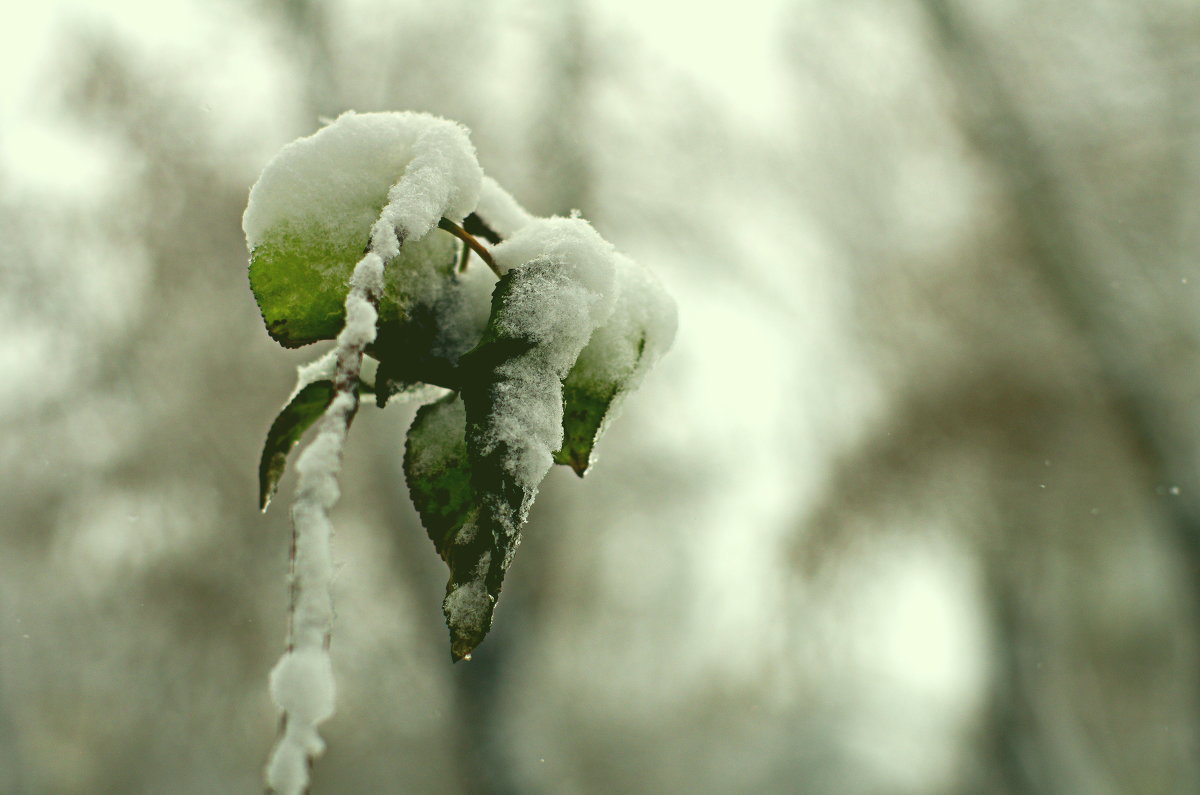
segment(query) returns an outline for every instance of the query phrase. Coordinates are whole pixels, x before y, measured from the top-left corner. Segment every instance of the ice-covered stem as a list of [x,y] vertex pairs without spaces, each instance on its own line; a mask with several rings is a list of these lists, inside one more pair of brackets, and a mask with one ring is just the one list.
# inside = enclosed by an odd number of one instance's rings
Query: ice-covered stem
[[[283,713],[281,733],[267,766],[267,787],[282,795],[305,792],[311,761],[325,749],[316,727],[334,713],[335,688],[329,651],[333,617],[332,586],[332,526],[329,514],[339,496],[338,477],[346,433],[358,406],[358,383],[364,349],[376,337],[376,304],[383,288],[384,258],[372,248],[356,266],[345,305],[346,323],[335,346],[334,397],[320,420],[318,434],[297,461],[298,483],[292,510],[293,529],[290,580],[289,628],[288,647],[270,675],[271,694]],[[394,233],[383,248],[398,252]]]
[[384,288],[384,265],[397,256],[403,239],[418,239],[433,229],[444,216],[463,218],[477,203],[482,175],[464,127],[425,114],[345,114],[321,132],[287,146],[269,165],[253,190],[243,223],[252,252],[269,229],[325,212],[328,197],[314,186],[328,186],[329,152],[345,158],[341,175],[353,182],[370,182],[402,161],[404,175],[388,189],[386,202],[372,228],[367,252],[355,265],[345,303],[345,323],[334,348],[333,397],[320,420],[318,433],[297,461],[298,483],[292,510],[293,531],[288,648],[271,673],[271,694],[283,713],[282,731],[268,762],[265,779],[269,788],[281,795],[299,795],[307,789],[311,761],[325,749],[316,727],[334,713],[335,689],[329,650],[333,616],[331,589],[333,575],[331,510],[339,496],[338,476],[347,429],[358,407],[357,389],[364,351],[377,334],[377,305]]

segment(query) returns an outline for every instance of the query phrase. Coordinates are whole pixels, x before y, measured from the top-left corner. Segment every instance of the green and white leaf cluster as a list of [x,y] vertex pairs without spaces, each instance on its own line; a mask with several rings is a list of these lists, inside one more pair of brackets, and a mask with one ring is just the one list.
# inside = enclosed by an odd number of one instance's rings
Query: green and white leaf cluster
[[[416,114],[349,114],[291,145],[271,162],[254,188],[244,221],[250,253],[249,280],[269,335],[286,348],[337,338],[345,323],[344,302],[352,269],[384,228],[395,233],[400,249],[385,268],[375,336],[365,352],[378,363],[373,385],[359,380],[359,394],[374,394],[381,408],[396,394],[424,384],[442,388],[444,396],[419,408],[410,428],[403,458],[409,496],[450,575],[444,602],[453,659],[467,659],[491,627],[495,604],[540,482],[553,464],[569,465],[581,477],[593,463],[595,446],[620,404],[672,342],[676,323],[674,305],[652,274],[617,252],[583,218],[534,218],[498,185],[431,141],[421,146],[422,125],[431,118]],[[311,369],[269,430],[260,468],[260,491],[264,509],[284,470],[288,452],[334,397],[333,382]],[[429,207],[444,208],[441,219],[430,224]]]

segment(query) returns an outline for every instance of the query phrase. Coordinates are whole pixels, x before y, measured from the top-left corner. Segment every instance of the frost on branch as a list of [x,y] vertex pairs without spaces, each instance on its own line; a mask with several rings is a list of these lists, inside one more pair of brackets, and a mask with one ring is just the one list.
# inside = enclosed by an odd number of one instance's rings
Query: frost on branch
[[[283,713],[283,729],[266,768],[267,786],[279,793],[302,793],[307,787],[309,762],[324,750],[316,727],[334,713],[334,685],[329,650],[332,626],[332,525],[328,514],[340,495],[337,479],[347,430],[358,407],[358,389],[363,353],[376,340],[380,306],[389,282],[394,288],[388,297],[401,314],[420,292],[428,262],[421,261],[399,280],[384,281],[385,265],[399,255],[402,241],[421,239],[447,214],[462,217],[476,203],[481,175],[465,131],[449,122],[408,113],[363,117],[348,114],[317,134],[289,145],[270,163],[253,189],[243,222],[251,255],[251,281],[268,327],[278,339],[281,329],[307,328],[309,334],[325,334],[310,322],[323,320],[311,306],[300,313],[288,308],[274,323],[267,307],[306,302],[313,271],[327,290],[340,271],[334,254],[346,257],[348,239],[367,249],[352,270],[333,356],[330,396],[321,416],[318,434],[296,463],[299,478],[292,510],[293,536],[289,638],[286,651],[270,676],[272,696]],[[311,420],[307,409],[289,417],[275,444],[285,454]],[[265,504],[278,473],[260,469]],[[305,391],[322,380],[302,385],[284,411],[285,417]],[[322,392],[306,397],[305,407],[327,400]],[[301,375],[319,378],[320,367]],[[297,345],[303,339],[279,339]],[[385,201],[378,198],[381,179]]]
[[[293,508],[294,547],[289,648],[271,675],[271,691],[286,720],[268,767],[268,785],[280,792],[303,792],[310,760],[324,749],[316,727],[333,714],[334,692],[329,650],[332,619],[330,510],[337,500],[343,442],[362,395],[373,392],[380,408],[394,395],[418,385],[440,386],[442,397],[417,411],[404,452],[404,474],[413,503],[450,575],[443,603],[454,660],[469,658],[490,628],[500,590],[540,483],[554,462],[571,466],[581,477],[592,462],[594,446],[619,404],[669,346],[675,333],[675,306],[651,274],[619,253],[582,218],[536,218],[479,168],[464,127],[441,119],[413,113],[346,114],[317,133],[284,147],[253,188],[243,222],[250,251],[249,281],[269,334],[286,348],[335,339],[334,349],[301,372],[298,385],[269,430],[260,465],[260,501],[264,508],[278,485],[291,449],[314,424],[317,434],[297,461],[298,483]],[[360,377],[364,355],[379,362],[372,384]]]

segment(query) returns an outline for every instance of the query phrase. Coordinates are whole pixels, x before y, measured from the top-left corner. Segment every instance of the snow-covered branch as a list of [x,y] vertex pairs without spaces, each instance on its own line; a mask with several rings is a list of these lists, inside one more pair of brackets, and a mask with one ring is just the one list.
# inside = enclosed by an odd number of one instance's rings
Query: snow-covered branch
[[[335,713],[335,688],[330,650],[333,616],[332,509],[340,495],[338,480],[347,430],[359,405],[358,386],[364,352],[377,334],[377,306],[384,290],[385,264],[397,256],[406,236],[420,237],[432,230],[444,215],[465,216],[477,201],[481,173],[464,130],[456,124],[418,114],[392,114],[382,117],[344,116],[334,137],[364,138],[384,127],[406,131],[411,143],[403,176],[388,190],[388,199],[372,229],[368,251],[355,266],[344,305],[345,321],[334,348],[333,396],[320,421],[317,434],[297,461],[298,483],[292,509],[293,536],[287,649],[270,674],[271,695],[283,714],[281,733],[266,766],[267,787],[282,795],[299,795],[307,789],[311,761],[325,749],[317,727]],[[285,149],[263,174],[283,174],[289,181],[302,180],[308,168],[337,168],[324,155],[329,149],[311,149],[312,136]],[[295,207],[294,196],[285,196],[286,203],[276,204],[261,198],[279,194],[260,190],[261,180],[252,193],[245,224],[252,249],[256,232],[268,229]],[[394,145],[385,149],[389,159],[397,156]],[[361,151],[350,146],[346,150],[361,159]],[[320,211],[309,204],[304,211]]]

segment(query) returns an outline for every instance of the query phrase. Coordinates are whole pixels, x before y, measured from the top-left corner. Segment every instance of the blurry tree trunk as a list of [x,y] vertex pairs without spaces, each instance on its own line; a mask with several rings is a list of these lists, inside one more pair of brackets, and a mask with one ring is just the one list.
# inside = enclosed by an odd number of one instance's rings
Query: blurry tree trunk
[[[1104,297],[1096,282],[1098,275],[1081,244],[1052,163],[1039,145],[1039,133],[1026,120],[989,60],[986,42],[976,37],[949,0],[921,0],[948,76],[960,88],[964,128],[981,158],[993,166],[993,173],[1008,195],[1008,205],[1026,249],[1027,261],[1043,281],[1047,294],[1096,358],[1107,401],[1124,424],[1130,443],[1146,463],[1151,489],[1196,482],[1195,451],[1180,443],[1185,437],[1167,420],[1173,414],[1155,387],[1159,380],[1143,367],[1136,350],[1128,344],[1120,321],[1106,313]],[[1181,554],[1185,556],[1200,596],[1200,494],[1195,489],[1180,490],[1177,499],[1162,502],[1168,522]]]
[[[1162,517],[1149,528],[1163,527],[1184,565],[1193,607],[1200,598],[1200,502],[1197,490],[1175,485],[1196,483],[1195,450],[1175,422],[1178,415],[1161,386],[1163,378],[1146,364],[1136,340],[1138,328],[1114,313],[1104,291],[1107,281],[1102,267],[1091,259],[1054,158],[1043,144],[1042,133],[1014,97],[989,50],[992,43],[977,32],[959,5],[949,0],[918,0],[933,35],[934,51],[958,97],[964,133],[1004,194],[1013,232],[1023,246],[1026,264],[1040,279],[1046,295],[1095,362],[1101,395],[1138,466],[1130,468],[1130,476],[1143,478],[1141,489],[1171,496],[1157,501]],[[990,721],[992,751],[1008,791],[1033,793],[1066,791],[1061,787],[1081,784],[1065,754],[1058,754],[1052,733],[1038,718],[1038,697],[1030,689],[1028,663],[1042,641],[1030,628],[1023,602],[1031,597],[1014,587],[1003,560],[991,565],[999,668]],[[1193,630],[1200,628],[1200,615],[1192,606]],[[1135,317],[1132,322],[1155,322],[1158,318]],[[1106,761],[1092,754],[1099,771]]]

